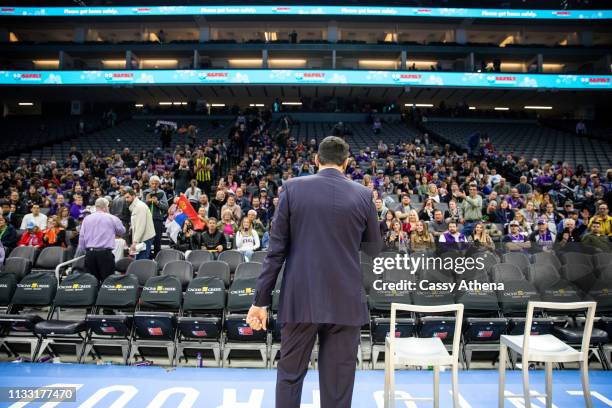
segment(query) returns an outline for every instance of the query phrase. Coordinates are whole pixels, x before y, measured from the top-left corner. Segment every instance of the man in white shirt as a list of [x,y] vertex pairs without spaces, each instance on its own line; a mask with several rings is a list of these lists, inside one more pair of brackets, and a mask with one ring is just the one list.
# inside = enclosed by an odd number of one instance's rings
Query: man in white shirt
[[22,221],[20,229],[25,230],[29,222],[32,222],[42,230],[45,230],[47,227],[47,215],[40,213],[40,206],[37,204],[33,204],[31,208],[31,213],[25,215]]

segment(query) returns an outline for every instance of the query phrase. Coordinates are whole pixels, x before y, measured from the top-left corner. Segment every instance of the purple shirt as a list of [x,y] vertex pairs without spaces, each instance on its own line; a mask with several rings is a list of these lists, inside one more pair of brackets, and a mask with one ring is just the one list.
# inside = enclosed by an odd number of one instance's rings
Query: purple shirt
[[125,234],[125,229],[120,220],[116,216],[99,211],[84,218],[81,228],[78,247],[83,249],[92,248],[102,248],[115,249],[115,237]]

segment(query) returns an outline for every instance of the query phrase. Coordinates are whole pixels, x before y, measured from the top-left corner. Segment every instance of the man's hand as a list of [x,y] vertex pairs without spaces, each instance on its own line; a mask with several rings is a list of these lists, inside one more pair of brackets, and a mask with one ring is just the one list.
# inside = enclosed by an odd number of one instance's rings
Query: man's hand
[[257,330],[266,330],[267,320],[267,308],[263,307],[251,306],[247,316],[246,321],[252,329]]

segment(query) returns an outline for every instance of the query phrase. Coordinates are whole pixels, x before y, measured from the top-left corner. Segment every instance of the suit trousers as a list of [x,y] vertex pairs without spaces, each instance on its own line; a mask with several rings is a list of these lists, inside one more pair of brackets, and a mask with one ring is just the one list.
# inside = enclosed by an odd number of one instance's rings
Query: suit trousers
[[301,323],[285,323],[281,329],[281,355],[278,365],[276,391],[276,408],[300,408],[303,381],[306,374],[312,351],[317,335],[319,336],[319,346],[318,359],[321,408],[350,408],[353,390],[360,333],[360,327],[331,324]]
[[115,265],[115,259],[111,249],[90,249],[92,248],[86,250],[85,257],[85,267],[86,271],[96,277],[100,283],[106,278],[114,273]]

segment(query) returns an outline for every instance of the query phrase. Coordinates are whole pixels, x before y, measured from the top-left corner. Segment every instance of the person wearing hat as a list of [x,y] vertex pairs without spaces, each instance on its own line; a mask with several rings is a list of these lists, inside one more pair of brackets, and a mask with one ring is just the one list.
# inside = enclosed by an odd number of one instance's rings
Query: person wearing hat
[[529,249],[531,245],[527,237],[520,232],[520,224],[517,220],[512,220],[509,224],[509,233],[502,238],[502,242],[505,243],[505,246],[508,251],[524,251]]
[[167,215],[167,211],[169,207],[166,193],[160,188],[161,182],[159,176],[152,176],[149,180],[149,184],[150,188],[144,191],[143,194],[145,198],[145,202],[148,207],[152,215],[155,232],[153,244],[153,251],[156,255],[161,249],[161,239],[164,229],[164,222]]
[[115,247],[115,237],[125,235],[125,228],[119,218],[109,213],[109,202],[105,197],[99,197],[95,203],[95,212],[85,216],[81,225],[79,236],[78,249],[85,251],[85,269],[91,274],[95,276],[101,282],[114,272],[115,258],[113,254]]
[[549,232],[547,219],[544,217],[540,217],[537,221],[537,227],[535,231],[530,235],[530,241],[535,244],[539,246],[542,250],[546,251],[550,251],[555,241],[555,234],[550,231]]
[[44,243],[43,240],[43,235],[41,230],[37,224],[34,221],[30,220],[26,225],[27,230],[25,232],[22,236],[17,246],[30,246],[42,248]]

